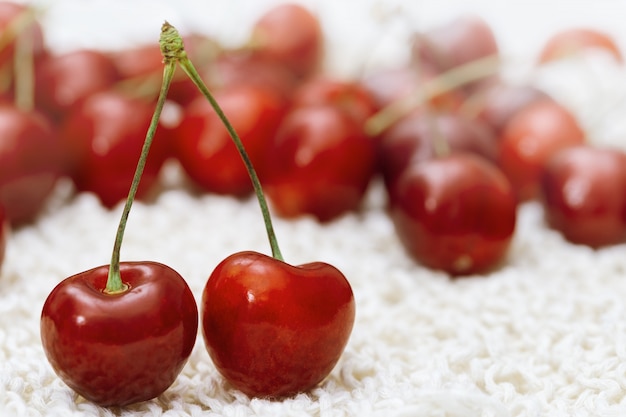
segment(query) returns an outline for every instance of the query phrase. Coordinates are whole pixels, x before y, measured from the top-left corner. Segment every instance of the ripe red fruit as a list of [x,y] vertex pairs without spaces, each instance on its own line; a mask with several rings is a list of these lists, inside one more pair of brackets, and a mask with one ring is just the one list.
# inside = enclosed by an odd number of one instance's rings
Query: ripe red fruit
[[176,379],[191,353],[196,339],[198,324],[197,305],[190,289],[180,275],[167,266],[153,262],[124,262],[120,264],[121,277],[129,288],[121,293],[110,294],[104,292],[110,266],[106,265],[71,276],[58,284],[46,299],[41,316],[41,337],[45,354],[56,373],[71,388],[85,398],[101,406],[122,406],[151,399],[165,391]]
[[252,49],[282,63],[296,74],[302,77],[309,75],[316,71],[320,66],[323,53],[324,40],[321,26],[317,16],[304,6],[296,3],[283,3],[275,6],[265,12],[254,24],[249,44]]
[[551,37],[550,37],[541,50],[539,57],[539,63],[545,63],[565,58],[592,50],[600,50],[605,52],[611,56],[619,63],[623,62],[622,52],[611,35],[598,29],[579,27],[559,31]]
[[468,99],[464,105],[462,113],[482,121],[492,128],[496,134],[500,134],[507,123],[514,115],[528,105],[540,100],[546,100],[551,99],[549,95],[543,91],[533,86],[524,84],[513,84],[500,81],[497,82],[485,83],[482,87],[476,90]]
[[596,247],[626,242],[626,154],[622,150],[607,148],[597,148],[586,144],[558,151],[547,163],[541,179],[541,195],[547,221],[550,226],[559,231],[571,242]]
[[[73,107],[60,129],[60,135],[67,154],[71,177],[79,191],[94,192],[106,207],[111,207],[126,198],[152,115],[153,111],[152,102],[129,98],[122,93],[111,90],[93,94]],[[171,155],[168,131],[160,126],[156,133],[150,156],[146,163],[137,197],[144,197],[157,181],[162,166],[166,158]]]
[[500,137],[498,164],[511,182],[520,201],[537,198],[539,191],[539,177],[546,161],[556,152],[567,147],[585,143],[585,133],[573,114],[564,107],[553,100],[539,100],[527,106],[512,117],[504,128]]
[[482,156],[492,161],[496,161],[497,151],[497,141],[492,131],[480,121],[467,119],[457,113],[447,112],[432,112],[425,110],[417,110],[393,125],[381,135],[378,144],[379,166],[386,186],[390,189],[397,179],[407,167],[417,162],[432,159],[442,153],[457,152],[472,152]]
[[[236,147],[233,143],[227,130],[208,101],[203,96],[199,96],[184,109],[183,119],[174,132],[174,149],[177,157],[185,171],[194,182],[206,191],[237,196],[249,195],[253,189],[249,176]],[[274,136],[287,110],[287,103],[277,94],[265,88],[251,85],[242,85],[218,90],[215,95],[223,111],[229,118],[245,146],[251,160],[258,172],[261,178],[264,174],[264,155]]]
[[482,157],[467,153],[457,153],[444,157],[436,158],[411,165],[398,180],[390,201],[390,213],[399,237],[407,252],[420,263],[431,268],[445,271],[455,276],[486,272],[495,267],[502,261],[510,245],[516,225],[516,200],[511,184],[497,167]]
[[307,391],[322,381],[336,365],[349,339],[355,318],[355,303],[351,287],[341,272],[330,265],[319,262],[295,266],[255,252],[241,252],[229,256],[218,265],[207,281],[202,298],[202,330],[207,349],[217,369],[237,389],[251,396],[279,398]]
[[266,194],[277,214],[284,217],[295,217],[303,215],[314,215],[320,222],[329,221],[349,211],[356,210],[359,206],[376,168],[376,153],[374,141],[366,136],[360,123],[339,108],[333,105],[295,107],[287,114],[277,132],[274,141],[267,150],[267,157],[265,163],[266,172],[262,180]]
[[118,74],[112,60],[105,53],[95,50],[83,49],[49,56],[36,66],[35,73],[35,89],[36,107],[58,119],[62,119],[72,106],[92,94],[109,89],[118,79]]
[[52,192],[58,180],[64,173],[64,169],[61,158],[61,148],[58,134],[52,123],[41,113],[34,111],[23,111],[10,104],[0,104],[0,205],[4,206],[7,217],[12,224],[22,224],[32,221],[39,213]]

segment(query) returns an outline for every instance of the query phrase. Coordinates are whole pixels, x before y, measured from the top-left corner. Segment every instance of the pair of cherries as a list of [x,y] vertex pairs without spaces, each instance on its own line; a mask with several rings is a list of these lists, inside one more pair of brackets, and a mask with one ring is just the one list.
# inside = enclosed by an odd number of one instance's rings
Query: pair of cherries
[[[161,394],[173,383],[185,364],[193,348],[200,319],[207,350],[216,367],[232,386],[252,396],[279,398],[308,390],[322,381],[337,363],[349,339],[355,318],[355,302],[351,287],[343,274],[331,265],[321,262],[292,266],[282,260],[261,186],[251,161],[237,133],[187,57],[181,38],[172,26],[164,23],[160,42],[166,68],[163,85],[141,154],[116,237],[111,263],[67,278],[56,286],[45,301],[41,317],[41,336],[45,353],[54,370],[72,389],[90,401],[103,406],[122,406],[151,399]],[[193,295],[183,278],[168,266],[153,262],[120,262],[120,251],[124,230],[171,81],[178,63],[211,104],[231,136],[247,168],[262,210],[273,256],[247,251],[233,254],[222,261],[211,274],[203,290],[200,315]]]

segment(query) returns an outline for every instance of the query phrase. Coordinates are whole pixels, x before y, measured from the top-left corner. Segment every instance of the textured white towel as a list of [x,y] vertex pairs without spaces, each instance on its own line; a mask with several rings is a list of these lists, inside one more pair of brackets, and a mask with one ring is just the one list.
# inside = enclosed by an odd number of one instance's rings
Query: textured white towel
[[[505,265],[489,275],[456,280],[419,266],[406,256],[384,211],[384,194],[379,184],[373,184],[362,214],[346,216],[324,227],[308,217],[290,222],[275,218],[276,231],[286,261],[295,264],[316,260],[332,263],[344,272],[353,286],[357,303],[356,326],[342,359],[329,378],[313,391],[279,402],[251,399],[232,389],[216,372],[199,336],[193,354],[176,383],[158,399],[123,409],[102,409],[78,397],[56,377],[45,358],[39,339],[39,315],[46,296],[62,278],[108,262],[121,207],[105,211],[93,195],[73,195],[70,185],[63,183],[38,223],[14,232],[0,277],[0,416],[142,416],[193,417],[208,416],[371,416],[389,417],[556,416],[626,416],[626,244],[597,250],[570,244],[544,225],[541,208],[532,202],[521,207],[516,236]],[[403,58],[402,40],[409,25],[432,25],[467,9],[479,12],[493,24],[504,51],[523,64],[532,57],[544,36],[559,26],[580,23],[598,24],[623,36],[624,1],[539,2],[436,1],[360,1],[307,1],[321,16],[329,37],[329,70],[346,75],[355,74],[371,54],[378,60]],[[163,191],[152,204],[134,204],[122,250],[122,260],[155,260],[173,267],[187,279],[198,300],[207,277],[218,262],[231,253],[247,249],[270,253],[256,200],[239,201],[212,195],[192,195],[179,184],[176,165],[169,166]],[[166,19],[182,30],[202,30],[234,45],[244,37],[251,21],[272,1],[68,1],[49,2],[43,16],[49,40],[58,51],[80,47],[120,47],[127,43],[157,41],[161,23]],[[593,142],[625,145],[626,133],[624,128],[626,72],[601,59],[591,66],[566,63],[537,74],[521,73],[558,97],[579,115]],[[511,65],[512,72],[519,75],[521,66]]]

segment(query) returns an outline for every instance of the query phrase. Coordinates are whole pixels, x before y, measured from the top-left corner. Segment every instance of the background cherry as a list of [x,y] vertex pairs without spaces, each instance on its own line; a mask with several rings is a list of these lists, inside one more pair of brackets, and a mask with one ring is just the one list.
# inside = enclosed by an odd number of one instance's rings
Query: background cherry
[[574,243],[597,247],[620,243],[626,241],[626,154],[621,150],[613,148],[599,148],[588,145],[581,145],[559,151],[548,161],[541,178],[541,197],[547,221],[550,226],[561,232],[566,239]]
[[623,56],[619,47],[616,42],[610,34],[594,28],[578,27],[573,27],[558,32],[548,39],[540,52],[539,59],[539,63],[543,64],[572,56],[594,50],[603,51],[613,57],[619,63],[623,62]]
[[516,224],[516,198],[510,183],[496,166],[482,157],[467,153],[457,153],[413,164],[407,168],[398,180],[390,201],[390,214],[399,238],[409,254],[422,264],[431,268],[445,271],[454,276],[488,272],[502,261],[512,241]]
[[[253,190],[247,170],[241,162],[241,157],[228,132],[208,101],[203,96],[199,96],[184,109],[183,119],[173,133],[175,154],[188,176],[205,191],[237,196],[249,195]],[[287,103],[281,96],[266,88],[246,84],[219,89],[214,96],[236,129],[248,152],[250,158],[260,175],[264,175],[264,155],[287,111]]]
[[49,119],[39,112],[19,109],[12,104],[0,104],[0,205],[4,206],[7,218],[14,225],[22,224],[32,221],[40,212],[51,194],[58,180],[65,172],[58,133],[55,127]]
[[523,201],[536,198],[539,192],[539,178],[545,162],[557,151],[566,147],[581,144],[586,141],[585,133],[572,113],[554,100],[549,99],[537,101],[527,106],[513,116],[503,129],[499,139],[499,145],[498,164],[511,182],[519,200]]
[[282,63],[300,77],[308,76],[319,69],[322,59],[324,43],[322,29],[318,18],[307,8],[297,3],[286,2],[276,5],[265,12],[253,25],[251,38],[249,42],[249,47],[256,52],[270,57]]
[[[112,207],[124,199],[128,192],[128,187],[136,167],[136,162],[140,155],[146,127],[149,123],[153,111],[152,102],[128,97],[121,92],[110,90],[91,95],[75,105],[60,128],[60,135],[68,159],[69,173],[79,192],[94,192],[105,206]],[[164,161],[172,154],[167,130],[162,125],[156,134],[157,138],[151,156],[146,165],[138,192],[138,198],[144,198],[156,183]]]
[[267,151],[266,163],[266,173],[262,183],[274,210],[278,215],[291,218],[310,214],[323,222],[332,220],[345,213],[358,209],[367,188],[374,174],[376,165],[376,155],[375,144],[363,131],[362,124],[336,106],[328,104],[296,107],[287,114],[277,132],[273,142]]

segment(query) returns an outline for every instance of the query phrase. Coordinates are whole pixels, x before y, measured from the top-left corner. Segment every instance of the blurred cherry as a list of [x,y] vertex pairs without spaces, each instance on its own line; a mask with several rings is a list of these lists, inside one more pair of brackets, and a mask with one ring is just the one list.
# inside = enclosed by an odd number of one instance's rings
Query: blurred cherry
[[47,53],[45,43],[43,30],[34,9],[31,9],[29,5],[20,3],[13,1],[0,1],[0,34],[5,38],[8,43],[0,49],[0,66],[12,66],[15,53],[16,39],[19,37],[24,37],[28,36],[32,42],[32,52],[36,60]]
[[[78,190],[96,193],[105,207],[112,207],[126,198],[153,112],[154,107],[153,102],[128,97],[121,92],[110,90],[91,95],[75,105],[68,114],[61,127],[61,135],[71,176]],[[137,194],[137,198],[143,198],[156,182],[165,159],[171,155],[168,130],[161,125],[156,134]]]
[[[174,145],[175,153],[183,168],[190,178],[205,191],[244,197],[254,191],[249,176],[236,147],[233,143],[228,131],[208,101],[203,96],[199,96],[184,109],[183,119],[174,132]],[[251,85],[240,85],[218,90],[215,94],[216,99],[238,133],[259,176],[263,178],[265,172],[263,159],[266,149],[270,146],[274,136],[287,110],[287,104],[280,96],[267,89]]]
[[610,34],[598,29],[581,27],[576,27],[559,31],[550,37],[545,44],[540,52],[539,59],[539,63],[543,64],[587,52],[585,51],[596,50],[603,51],[614,58],[619,63],[623,63],[623,55],[615,40]]
[[109,89],[119,78],[116,68],[109,56],[102,52],[89,49],[82,49],[49,56],[36,67],[35,74],[35,96],[36,106],[57,119],[62,119],[72,106],[89,95]]
[[296,107],[287,114],[267,151],[266,167],[267,171],[263,181],[265,191],[277,214],[284,217],[296,217],[304,215],[312,215],[322,222],[331,220],[347,212],[358,208],[375,170],[375,144],[364,132],[362,126],[351,116],[334,105],[328,104]]
[[5,103],[0,105],[0,204],[4,206],[7,217],[12,224],[22,224],[32,221],[40,212],[43,206],[50,196],[58,180],[64,173],[58,132],[49,119],[39,112],[19,109],[12,104]]
[[558,151],[547,163],[541,179],[541,194],[547,221],[550,226],[561,232],[566,239],[572,242],[597,247],[626,242],[626,152],[611,148],[599,148],[588,145],[581,145]]
[[503,260],[512,240],[516,224],[516,204],[515,195],[509,181],[495,165],[484,158],[473,154],[461,152],[412,164],[399,178],[390,202],[390,214],[400,239],[409,254],[426,267],[445,271],[455,276],[486,272],[494,268]]
[[430,111],[423,109],[418,109],[395,124],[381,135],[378,144],[378,150],[380,169],[386,186],[390,189],[397,179],[407,167],[416,162],[429,160],[443,153],[464,151],[478,154],[492,161],[496,160],[498,149],[497,141],[491,130],[482,122],[465,118],[458,113]]
[[260,16],[253,26],[251,37],[249,44],[252,49],[268,56],[282,63],[301,77],[307,76],[318,70],[321,64],[324,47],[324,41],[322,29],[319,19],[312,11],[300,4],[287,2],[278,4],[272,7]]
[[556,152],[567,147],[584,143],[586,140],[584,131],[573,114],[563,106],[553,100],[549,99],[534,102],[515,114],[504,127],[499,139],[499,145],[498,164],[511,182],[519,200],[522,201],[537,198],[539,191],[539,178],[546,161]]

